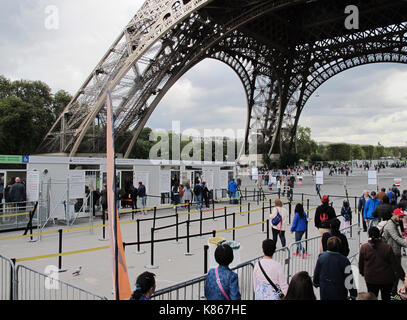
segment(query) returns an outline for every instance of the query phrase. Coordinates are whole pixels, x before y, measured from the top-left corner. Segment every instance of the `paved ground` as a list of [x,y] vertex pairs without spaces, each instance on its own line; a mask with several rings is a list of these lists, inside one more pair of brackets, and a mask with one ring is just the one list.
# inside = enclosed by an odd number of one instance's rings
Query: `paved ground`
[[[154,262],[159,268],[152,271],[156,274],[157,284],[157,289],[165,287],[203,274],[203,248],[210,236],[205,236],[201,238],[192,238],[190,242],[190,252],[193,256],[186,256],[186,240],[181,240],[178,244],[174,241],[158,243],[154,247]],[[109,249],[63,257],[63,268],[69,271],[60,274],[61,279],[98,294],[112,298],[111,282],[111,266]],[[21,258],[54,253],[58,252],[58,235],[53,235],[43,236],[41,241],[31,243],[24,239],[0,241],[0,254],[10,258]],[[261,224],[248,228],[241,229],[236,231],[236,238],[241,244],[241,248],[235,262],[242,262],[261,255],[261,241],[267,237],[262,231]],[[102,229],[96,229],[91,232],[89,230],[64,233],[63,252],[98,247],[108,245],[109,242],[98,241],[102,235]],[[145,266],[150,264],[150,245],[142,245],[141,249],[147,251],[143,255],[136,254],[137,247],[126,247],[126,256],[130,279],[133,287],[138,274],[147,270]],[[333,198],[335,210],[339,211],[344,197],[344,176],[329,177],[326,170],[322,194],[338,195],[343,197]],[[367,186],[367,171],[356,170],[347,180],[349,196],[359,196],[363,189],[374,190],[376,186]],[[295,186],[295,201],[301,201],[301,193],[310,194],[314,196],[304,196],[304,201],[309,197],[311,208],[319,205],[320,201],[315,192],[315,183],[310,175],[306,175],[301,186]],[[379,177],[380,186],[387,187],[393,183],[393,178],[403,178],[401,190],[403,189],[403,182],[407,180],[407,169],[385,169],[380,172]],[[20,262],[22,264],[43,272],[48,265],[58,265],[58,258],[54,257],[48,259]],[[136,241],[136,223],[122,224],[123,241],[128,242]],[[215,220],[208,220],[203,225],[203,232],[208,232],[225,228],[225,221],[222,217]],[[152,222],[141,222],[141,240],[149,240]],[[175,236],[175,228],[157,231],[154,238],[161,239]],[[247,214],[242,215],[236,214],[236,226],[246,225],[248,221]],[[250,224],[262,221],[261,210],[250,215]],[[157,227],[175,223],[175,218],[158,220]],[[174,213],[174,209],[167,209],[158,212],[157,216],[166,216]],[[190,230],[191,234],[199,234],[199,223],[193,223]],[[253,182],[244,179],[242,188],[253,189]],[[76,278],[71,274],[78,266],[82,266],[82,274]],[[318,235],[312,223],[310,223],[309,238]],[[0,234],[0,238],[21,234],[21,232],[6,233]],[[121,222],[131,222],[131,215],[122,215]],[[232,232],[217,234],[231,241]],[[287,244],[294,242],[293,234],[287,233]],[[180,235],[186,235],[186,229],[184,224],[179,230]],[[45,231],[55,230],[65,226],[50,226]],[[227,209],[228,213],[239,212],[240,208]],[[255,202],[251,204],[251,209],[261,208]],[[232,227],[232,217],[228,217],[227,226]],[[366,233],[362,233],[362,243],[367,241]],[[365,291],[364,280],[360,280],[361,289]],[[247,203],[243,203],[242,211],[247,211]],[[199,214],[193,214],[190,219],[199,218]],[[217,208],[224,207],[227,203],[217,204]],[[181,216],[179,221],[185,221],[187,216]],[[102,221],[97,218],[93,224],[98,224]],[[407,270],[406,258],[402,261]],[[213,216],[210,211],[203,216]],[[88,224],[79,222],[78,226],[84,226]],[[267,199],[274,199],[276,196],[267,196]],[[350,201],[354,208],[354,200]],[[354,222],[358,221],[355,214]],[[216,214],[221,214],[222,210]]]

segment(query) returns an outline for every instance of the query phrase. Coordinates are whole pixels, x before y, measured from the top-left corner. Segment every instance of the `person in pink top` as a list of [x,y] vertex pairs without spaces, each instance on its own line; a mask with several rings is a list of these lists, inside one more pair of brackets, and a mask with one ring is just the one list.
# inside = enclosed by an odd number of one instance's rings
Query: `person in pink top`
[[283,266],[278,262],[272,258],[276,249],[276,243],[270,239],[264,240],[262,245],[264,256],[264,258],[257,262],[254,268],[253,275],[253,281],[255,296],[255,300],[279,300],[283,298],[283,295],[287,294],[288,286],[284,272]]

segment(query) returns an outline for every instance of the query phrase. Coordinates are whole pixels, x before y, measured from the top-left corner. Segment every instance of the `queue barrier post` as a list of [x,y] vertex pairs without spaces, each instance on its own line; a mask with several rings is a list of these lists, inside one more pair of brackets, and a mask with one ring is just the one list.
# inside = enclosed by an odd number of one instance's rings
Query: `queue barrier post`
[[153,227],[155,230],[156,226],[156,220],[157,208],[155,205],[153,215]]
[[235,221],[235,217],[236,215],[234,211],[233,214],[233,241],[235,241],[235,231],[236,233],[235,226],[236,228]]
[[190,222],[188,219],[187,224],[187,252],[186,251],[185,256],[190,256],[194,255],[190,252]]
[[269,222],[270,224],[269,219],[267,219],[266,227],[267,229],[267,239],[269,239],[270,226]]
[[60,254],[58,258],[58,272],[65,272],[68,270],[62,270],[62,255],[63,237],[63,229],[59,229],[58,231],[59,235],[59,248],[58,253]]
[[225,229],[227,229],[227,208],[225,205],[224,210],[224,217]]
[[141,250],[140,239],[140,221],[141,220],[137,219],[137,251],[134,253],[139,254],[143,254],[146,252],[143,250]]
[[[176,223],[175,227],[176,231],[175,229],[176,233],[176,244],[181,244],[181,242],[179,240],[179,215],[177,214],[175,215]],[[189,218],[189,215],[188,216]]]
[[105,226],[106,224],[106,211],[102,209],[102,221],[103,225],[102,230],[102,238],[98,240],[101,241],[106,241],[109,239],[106,239],[106,230]]
[[290,200],[289,205],[289,224],[291,224],[291,219],[292,209],[292,205]]
[[[262,208],[262,221],[264,221],[265,215],[265,206],[263,201]],[[262,231],[264,234],[264,224],[262,224]]]
[[208,253],[209,247],[208,245],[204,245],[204,274],[207,274],[208,272]]
[[[305,239],[308,239],[308,226],[309,212],[310,214],[309,209],[309,199],[307,199],[307,217],[306,226]],[[306,241],[306,250],[308,253],[308,241]]]
[[154,265],[154,230],[155,232],[154,228],[151,228],[151,258],[150,265],[145,266],[145,268],[150,269],[155,269],[159,268],[158,266]]

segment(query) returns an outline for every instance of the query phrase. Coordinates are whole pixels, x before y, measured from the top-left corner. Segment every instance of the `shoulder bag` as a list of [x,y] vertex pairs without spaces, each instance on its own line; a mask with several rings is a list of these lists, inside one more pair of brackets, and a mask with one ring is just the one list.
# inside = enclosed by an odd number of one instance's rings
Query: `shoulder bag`
[[259,260],[259,266],[265,277],[269,283],[277,293],[279,295],[280,299],[283,299],[285,295],[284,294],[272,281],[268,276],[264,270]]

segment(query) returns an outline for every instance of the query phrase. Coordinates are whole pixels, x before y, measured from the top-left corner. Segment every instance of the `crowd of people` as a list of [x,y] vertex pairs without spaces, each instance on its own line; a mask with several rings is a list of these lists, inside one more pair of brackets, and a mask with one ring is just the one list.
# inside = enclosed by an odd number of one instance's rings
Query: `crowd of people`
[[[15,210],[19,210],[25,208],[26,204],[26,189],[25,180],[23,180],[19,177],[12,177],[6,185],[5,183],[3,175],[0,179],[0,204],[2,204],[4,199],[6,208],[12,211]],[[0,210],[3,211],[3,206],[0,206]]]
[[[308,227],[308,217],[301,204],[296,204],[293,222],[289,227],[288,213],[280,199],[276,199],[270,215],[272,238],[264,240],[262,244],[263,258],[256,263],[252,274],[254,298],[258,300],[317,300],[314,289],[318,287],[320,300],[377,300],[380,296],[382,300],[407,300],[407,278],[401,264],[402,248],[407,248],[407,243],[402,234],[404,230],[403,222],[407,222],[404,212],[407,204],[407,191],[403,191],[400,201],[395,206],[389,203],[389,195],[385,192],[380,201],[375,193],[365,191],[361,198],[359,210],[362,214],[367,226],[368,241],[360,247],[358,267],[359,272],[366,282],[367,292],[357,292],[350,261],[348,257],[350,250],[347,237],[352,218],[352,211],[347,200],[343,202],[340,214],[343,218],[345,229],[343,233],[339,230],[341,223],[327,195],[323,196],[314,216],[314,223],[321,236],[320,253],[314,268],[312,277],[305,271],[295,273],[288,284],[282,264],[273,258],[279,238],[282,246],[286,246],[285,232],[289,229],[295,236],[297,247],[293,255],[306,260],[308,253],[300,242]],[[205,296],[207,300],[241,300],[238,275],[229,268],[234,258],[233,250],[228,244],[220,243],[217,247],[214,254],[218,267],[210,269],[206,277],[205,286]],[[154,274],[144,273],[138,278],[133,298],[137,300],[147,300],[151,298],[155,288]],[[404,284],[399,288],[400,279]]]

